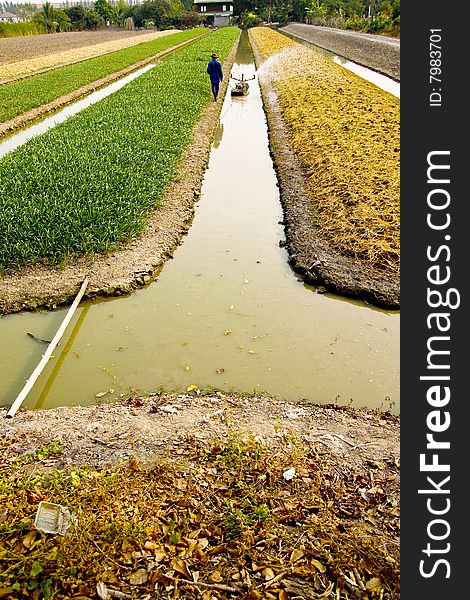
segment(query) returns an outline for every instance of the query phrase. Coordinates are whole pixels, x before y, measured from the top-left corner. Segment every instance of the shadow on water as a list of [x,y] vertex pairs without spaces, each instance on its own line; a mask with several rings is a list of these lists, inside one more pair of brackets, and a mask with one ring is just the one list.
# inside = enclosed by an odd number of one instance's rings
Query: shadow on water
[[[246,97],[233,97],[227,93],[221,112],[221,121],[212,149],[192,227],[155,282],[125,298],[84,303],[71,325],[71,329],[23,406],[31,408],[94,404],[129,394],[143,394],[163,389],[184,392],[189,385],[223,390],[256,393],[268,392],[276,397],[388,409],[398,412],[399,392],[399,313],[372,309],[365,304],[318,293],[298,279],[288,265],[286,250],[278,244],[284,237],[278,186],[268,146],[267,128],[258,83],[255,78]],[[1,403],[10,405],[41,357],[44,348],[25,334],[29,331],[40,338],[51,339],[63,317],[66,309],[47,313],[11,315],[0,319],[1,338],[9,341],[0,348]],[[251,51],[244,33],[232,72],[250,78],[255,72]]]

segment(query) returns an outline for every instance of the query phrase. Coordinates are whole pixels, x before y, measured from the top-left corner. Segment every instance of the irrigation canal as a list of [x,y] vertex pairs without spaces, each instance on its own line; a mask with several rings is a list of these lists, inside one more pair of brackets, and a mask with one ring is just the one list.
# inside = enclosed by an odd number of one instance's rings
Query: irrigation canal
[[[203,388],[212,387],[226,391],[268,393],[278,397],[388,409],[399,413],[399,313],[378,310],[361,303],[317,292],[297,279],[288,265],[286,251],[278,244],[283,238],[282,215],[276,178],[268,148],[267,128],[257,80],[253,80],[248,97],[226,97],[191,230],[155,282],[125,298],[82,303],[54,355],[24,404],[24,408],[50,408],[63,405],[84,405],[113,400],[127,394],[153,392],[163,389],[181,392],[193,384]],[[10,406],[45,351],[45,346],[26,333],[51,340],[65,314],[65,310],[8,315],[0,319],[0,403]],[[244,35],[231,73],[250,77],[256,72],[251,49]]]

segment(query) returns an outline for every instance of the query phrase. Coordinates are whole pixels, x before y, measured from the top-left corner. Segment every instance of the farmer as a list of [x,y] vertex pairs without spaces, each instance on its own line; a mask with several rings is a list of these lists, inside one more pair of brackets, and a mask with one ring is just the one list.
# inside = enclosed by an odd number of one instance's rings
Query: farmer
[[223,79],[222,64],[217,60],[219,56],[215,53],[212,53],[211,57],[212,59],[208,64],[207,68],[207,72],[210,77],[212,92],[214,97],[214,101],[216,101],[218,96],[220,80],[221,82]]

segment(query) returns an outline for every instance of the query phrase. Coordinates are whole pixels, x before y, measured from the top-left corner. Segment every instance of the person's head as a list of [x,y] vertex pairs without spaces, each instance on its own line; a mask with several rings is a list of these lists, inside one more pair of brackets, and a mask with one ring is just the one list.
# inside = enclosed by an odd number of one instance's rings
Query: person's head
[[212,59],[214,60],[218,59],[218,55],[216,53],[212,53],[211,56]]

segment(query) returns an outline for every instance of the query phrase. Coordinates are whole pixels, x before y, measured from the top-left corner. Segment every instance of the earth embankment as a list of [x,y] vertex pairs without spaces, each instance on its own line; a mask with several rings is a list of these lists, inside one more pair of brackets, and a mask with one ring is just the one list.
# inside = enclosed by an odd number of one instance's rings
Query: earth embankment
[[269,128],[270,147],[278,177],[285,216],[286,238],[292,267],[320,290],[361,299],[383,308],[399,309],[399,106],[398,99],[370,84],[316,52],[268,28],[255,28],[250,31]]

